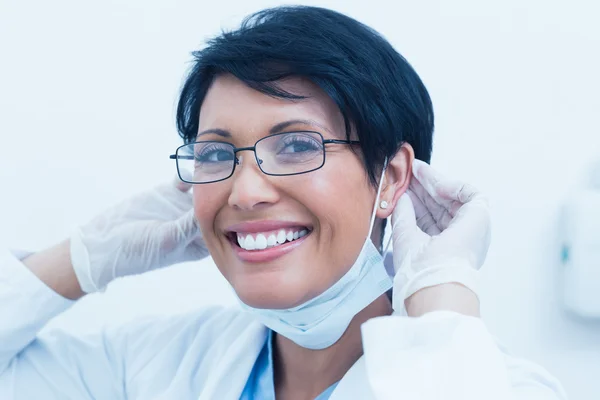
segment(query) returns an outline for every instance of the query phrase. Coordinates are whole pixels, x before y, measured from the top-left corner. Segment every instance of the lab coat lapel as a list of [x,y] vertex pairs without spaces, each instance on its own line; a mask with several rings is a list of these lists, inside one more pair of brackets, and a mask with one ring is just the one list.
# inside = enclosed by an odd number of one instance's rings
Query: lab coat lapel
[[267,328],[258,322],[252,322],[243,332],[235,333],[240,335],[232,338],[231,343],[219,361],[215,362],[210,378],[206,383],[198,400],[237,400],[239,399],[258,356],[265,342],[267,334]]
[[367,376],[367,374],[364,356],[361,356],[344,376],[334,390],[329,400],[345,400],[350,399],[375,400],[375,396],[371,390]]

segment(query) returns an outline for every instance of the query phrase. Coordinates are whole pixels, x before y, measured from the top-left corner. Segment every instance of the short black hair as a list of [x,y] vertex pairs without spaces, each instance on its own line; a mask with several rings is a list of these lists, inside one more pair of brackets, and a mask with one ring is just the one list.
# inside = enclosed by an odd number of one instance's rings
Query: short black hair
[[194,62],[181,91],[176,118],[178,132],[186,143],[193,142],[198,132],[200,108],[207,92],[215,77],[223,73],[231,74],[252,88],[268,95],[286,99],[301,99],[302,97],[282,89],[276,82],[289,77],[305,77],[324,90],[338,106],[344,119],[347,139],[349,139],[353,128],[358,136],[363,162],[371,183],[376,184],[385,159],[392,158],[404,142],[411,144],[417,159],[429,162],[431,154],[434,124],[434,114],[430,97],[420,78],[407,61],[377,32],[365,25],[343,14],[323,8],[306,6],[282,6],[259,11],[245,18],[237,30],[222,33],[208,42],[206,48],[193,52]]

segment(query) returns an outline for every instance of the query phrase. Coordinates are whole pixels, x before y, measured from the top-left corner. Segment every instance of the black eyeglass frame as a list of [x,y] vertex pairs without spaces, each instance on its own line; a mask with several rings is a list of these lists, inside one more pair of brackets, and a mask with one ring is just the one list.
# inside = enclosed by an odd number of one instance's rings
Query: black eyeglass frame
[[[187,143],[178,147],[175,153],[168,157],[175,160],[182,159],[193,160],[195,156],[182,156],[178,155],[179,150],[188,146],[199,143],[220,143],[228,145],[233,148],[234,160],[232,171],[228,176],[218,180],[206,182],[193,182],[186,180],[182,177],[178,162],[176,162],[176,166],[179,178],[184,182],[192,184],[207,184],[219,182],[228,179],[234,174],[236,166],[240,163],[239,159],[237,157],[237,153],[243,151],[253,151],[257,165],[263,174],[271,176],[290,176],[303,174],[315,171],[323,167],[326,160],[326,153],[325,144],[337,144],[356,145],[361,143],[359,141],[335,139],[324,139],[323,135],[319,132],[313,131],[291,131],[287,132],[283,132],[267,136],[257,140],[254,146],[237,148],[229,142],[212,140],[210,141],[198,141]],[[323,160],[320,166],[306,171],[286,174],[280,174],[268,173],[263,170],[261,166],[263,161],[258,158],[256,152],[256,146],[262,141],[273,137],[292,133],[309,133],[319,135],[323,146]]]

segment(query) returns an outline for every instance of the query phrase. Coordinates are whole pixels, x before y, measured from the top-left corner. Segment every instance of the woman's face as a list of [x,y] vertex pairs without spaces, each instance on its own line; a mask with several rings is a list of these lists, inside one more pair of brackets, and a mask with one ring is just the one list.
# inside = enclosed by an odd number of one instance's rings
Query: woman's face
[[[240,163],[231,177],[223,181],[193,186],[195,214],[200,224],[205,242],[218,268],[233,287],[240,299],[250,306],[261,308],[289,308],[300,304],[320,294],[346,273],[358,256],[367,235],[369,222],[375,199],[376,191],[370,183],[361,161],[347,144],[327,144],[326,149],[326,161],[323,167],[312,172],[290,176],[269,176],[261,172],[251,151],[237,152]],[[207,94],[201,108],[198,140],[214,140],[230,142],[237,147],[255,146],[256,141],[269,135],[275,125],[287,123],[279,132],[302,131],[318,131],[326,139],[346,139],[343,119],[336,105],[320,88],[306,80],[295,77],[279,84],[284,90],[307,98],[293,101],[270,97],[250,88],[231,75],[222,75],[215,80]],[[257,239],[258,235],[282,239],[281,230],[286,236],[285,242],[263,250],[245,250],[238,244],[237,237]],[[214,129],[227,132],[230,137],[204,131]],[[287,241],[295,232],[299,233],[298,239]]]

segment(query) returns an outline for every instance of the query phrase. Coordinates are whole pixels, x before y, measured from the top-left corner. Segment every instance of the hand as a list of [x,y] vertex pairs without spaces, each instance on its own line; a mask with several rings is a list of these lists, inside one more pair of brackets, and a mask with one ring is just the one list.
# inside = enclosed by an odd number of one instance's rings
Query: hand
[[191,186],[177,179],[172,183],[161,185],[147,192],[140,194],[109,209],[78,229],[71,237],[70,251],[73,268],[82,290],[87,293],[102,290],[115,278],[142,273],[181,262],[197,260],[208,255],[193,210],[192,194],[188,192]]
[[[394,309],[399,312],[406,311],[405,301],[419,291],[426,292],[425,288],[432,288],[442,284],[444,289],[433,294],[446,298],[456,292],[457,283],[477,295],[477,273],[483,264],[490,244],[490,217],[487,199],[468,184],[445,179],[424,162],[416,160],[413,165],[413,176],[407,192],[399,199],[392,216],[393,234],[393,255],[395,272],[393,298]],[[435,300],[427,299],[427,303],[434,304]]]

